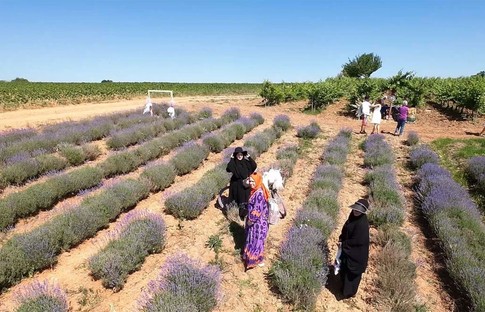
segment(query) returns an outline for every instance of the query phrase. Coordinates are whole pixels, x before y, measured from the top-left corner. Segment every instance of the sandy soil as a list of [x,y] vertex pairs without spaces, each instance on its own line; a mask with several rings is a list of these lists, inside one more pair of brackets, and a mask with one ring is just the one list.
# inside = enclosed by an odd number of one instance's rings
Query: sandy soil
[[[271,289],[267,281],[267,274],[296,212],[304,201],[309,190],[309,183],[324,147],[341,127],[348,126],[358,131],[358,121],[343,115],[345,102],[332,105],[319,115],[310,115],[300,112],[306,103],[300,102],[271,107],[261,106],[257,96],[221,96],[216,97],[189,97],[176,99],[176,104],[191,111],[207,106],[212,108],[216,117],[231,106],[238,107],[244,116],[257,111],[265,116],[266,122],[252,131],[249,135],[257,132],[270,125],[277,114],[287,114],[294,126],[305,125],[315,120],[324,128],[324,135],[312,142],[311,148],[297,161],[294,175],[286,181],[286,188],[282,193],[288,212],[288,217],[270,230],[266,252],[266,266],[244,273],[238,252],[240,237],[219,210],[215,208],[214,200],[197,220],[180,222],[164,212],[164,198],[169,194],[195,184],[203,174],[221,161],[222,154],[212,154],[200,167],[184,177],[178,177],[173,185],[162,192],[152,194],[133,208],[161,213],[167,225],[167,246],[161,253],[149,256],[139,271],[130,275],[124,288],[115,293],[102,287],[100,281],[94,281],[86,268],[86,260],[98,251],[107,232],[115,226],[116,222],[73,249],[60,255],[58,263],[52,268],[36,274],[0,295],[0,311],[12,311],[14,291],[34,279],[46,279],[56,281],[67,291],[70,305],[73,311],[134,311],[137,299],[147,283],[158,275],[159,268],[169,256],[181,252],[207,263],[214,259],[215,253],[204,245],[211,235],[219,235],[224,243],[220,256],[223,270],[222,299],[216,311],[230,311],[237,307],[237,311],[289,311],[293,308]],[[413,249],[412,258],[418,265],[416,283],[417,301],[426,305],[430,311],[451,311],[454,307],[453,302],[438,273],[440,267],[439,258],[430,249],[432,240],[425,225],[422,225],[412,203],[412,192],[410,188],[412,174],[402,164],[409,152],[402,139],[387,134],[386,139],[393,147],[399,161],[396,169],[407,203],[407,218],[403,230],[412,240]],[[135,100],[99,103],[93,103],[0,113],[0,130],[39,125],[67,120],[77,120],[123,110],[142,109],[144,100],[140,98]],[[374,299],[377,276],[375,260],[380,248],[372,245],[368,272],[364,275],[357,298],[342,301],[333,287],[324,288],[318,298],[317,311],[383,311]],[[343,189],[339,195],[341,210],[336,229],[329,239],[330,259],[334,258],[339,232],[350,210],[346,207],[368,191],[362,183],[365,172],[362,166],[364,153],[357,147],[366,136],[355,134],[352,141],[352,151],[347,162]],[[443,114],[433,109],[418,111],[418,122],[406,125],[406,131],[415,130],[425,142],[441,137],[465,138],[480,131],[483,120],[472,122],[450,120]],[[298,142],[293,128],[277,141],[257,161],[260,168],[267,167],[276,160],[276,151],[287,144]],[[43,223],[63,208],[58,208],[21,221],[12,232],[21,232]],[[393,132],[395,122],[383,121],[382,130]],[[244,144],[247,134],[242,140],[234,142],[229,149]],[[67,201],[77,202],[79,198],[75,197]],[[371,235],[375,235],[375,230],[371,228]]]

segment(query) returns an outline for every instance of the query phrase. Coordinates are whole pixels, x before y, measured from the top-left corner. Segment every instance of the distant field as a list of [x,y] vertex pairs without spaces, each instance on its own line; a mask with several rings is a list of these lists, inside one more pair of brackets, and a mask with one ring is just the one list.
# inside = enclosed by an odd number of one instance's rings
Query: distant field
[[146,95],[148,89],[155,89],[174,90],[174,96],[209,95],[227,95],[254,94],[260,91],[262,84],[252,83],[166,83],[162,82],[158,83],[119,83],[115,82],[109,83],[54,83],[32,82],[0,82],[0,110],[4,111],[22,108],[62,105],[85,102],[109,100],[114,99],[129,99],[134,97]]

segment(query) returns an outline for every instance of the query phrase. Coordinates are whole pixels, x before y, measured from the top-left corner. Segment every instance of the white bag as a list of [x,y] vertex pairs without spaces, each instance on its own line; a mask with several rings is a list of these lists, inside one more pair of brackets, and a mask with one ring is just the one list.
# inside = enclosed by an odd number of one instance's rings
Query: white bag
[[334,274],[337,275],[339,273],[340,269],[341,260],[340,259],[342,251],[342,249],[341,245],[340,245],[337,251],[337,252],[334,264]]
[[275,199],[271,198],[268,200],[269,206],[269,223],[273,225],[277,224],[280,218],[280,210],[278,204]]

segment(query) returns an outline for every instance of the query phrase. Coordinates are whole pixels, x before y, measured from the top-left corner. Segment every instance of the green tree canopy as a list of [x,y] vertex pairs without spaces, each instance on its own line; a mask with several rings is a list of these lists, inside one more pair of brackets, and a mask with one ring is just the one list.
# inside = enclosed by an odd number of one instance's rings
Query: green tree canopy
[[18,77],[12,80],[10,81],[12,82],[30,82],[26,79],[24,78],[20,78]]
[[350,60],[342,66],[342,72],[343,76],[349,77],[360,78],[368,78],[371,74],[379,69],[382,65],[380,57],[371,53],[363,54],[357,56],[352,60]]

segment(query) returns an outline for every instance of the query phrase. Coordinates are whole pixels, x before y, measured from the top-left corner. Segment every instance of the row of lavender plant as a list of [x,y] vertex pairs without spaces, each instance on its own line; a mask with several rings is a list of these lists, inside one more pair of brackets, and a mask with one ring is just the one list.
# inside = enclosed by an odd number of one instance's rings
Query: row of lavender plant
[[326,240],[335,227],[339,209],[338,198],[338,193],[342,185],[343,173],[343,166],[350,148],[351,130],[343,129],[326,147],[321,157],[322,163],[317,168],[310,186],[311,191],[295,218],[293,226],[289,230],[285,241],[280,248],[278,258],[270,269],[270,276],[272,284],[278,289],[285,298],[294,304],[297,309],[314,310],[316,299],[327,279],[328,270],[327,265],[327,259]]
[[[163,119],[156,119],[150,123],[142,124],[135,124],[134,126],[116,131],[112,131],[110,135],[106,140],[106,144],[109,149],[118,150],[125,148],[132,145],[138,144],[170,131],[178,129],[187,124],[191,124],[198,119],[198,116],[184,112],[180,114],[174,119],[169,118]],[[212,117],[210,115],[206,118]]]
[[388,223],[397,225],[401,225],[404,220],[404,200],[400,192],[400,187],[396,179],[393,167],[394,161],[394,154],[390,145],[385,140],[384,134],[375,134],[368,137],[363,144],[363,148],[365,153],[364,158],[364,165],[368,168],[373,170],[368,171],[365,177],[365,181],[369,186],[372,205],[372,209],[369,213],[369,219],[371,223],[377,226]]
[[86,144],[79,146],[63,143],[58,146],[58,150],[59,156],[52,154],[43,154],[35,157],[31,157],[26,153],[17,155],[12,163],[1,168],[0,177],[0,191],[10,185],[20,185],[45,173],[59,171],[71,166],[77,166],[86,162],[94,160],[102,154],[98,146],[92,143]]
[[[51,154],[47,154],[45,149],[41,154],[33,157],[30,152],[22,152],[8,159],[5,164],[1,166],[0,181],[0,191],[9,185],[25,183],[29,179],[35,178],[45,173],[65,169],[67,165],[76,166],[81,164],[88,160],[94,160],[101,153],[95,144],[85,144],[80,147],[70,143],[60,143],[56,146],[56,150],[61,157]],[[135,143],[139,143],[153,136],[149,136],[146,131],[141,131],[143,127],[158,130],[154,133],[159,135],[168,131],[172,131],[178,129],[187,124],[190,124],[199,118],[205,118],[208,109],[204,109],[196,115],[190,115],[184,112],[175,120],[169,119],[155,119],[147,125],[135,123],[133,127],[123,128],[108,139],[108,146],[110,142],[120,148],[124,144],[127,146]],[[129,141],[134,136],[139,139],[137,142]],[[126,137],[118,133],[129,133]]]
[[5,147],[15,142],[19,142],[19,141],[27,139],[36,135],[37,135],[37,131],[35,129],[31,128],[21,128],[19,129],[12,129],[1,131],[0,132],[0,147]]
[[[294,167],[296,162],[300,155],[300,151],[298,145],[290,144],[292,145],[287,145],[280,149],[276,153],[276,161],[269,167],[279,169],[284,180],[292,176]],[[289,117],[286,115],[279,115],[274,118],[274,126],[281,129],[285,132],[291,128],[291,123]]]
[[[165,206],[168,212],[177,218],[182,219],[194,219],[198,217],[214,197],[228,182],[229,176],[225,169],[227,159],[230,154],[226,153],[223,162],[214,168],[206,172],[196,184],[181,191],[167,197],[165,201]],[[256,158],[262,153],[268,150],[271,145],[281,134],[281,129],[273,126],[249,138],[244,144],[247,148],[252,157]],[[245,127],[248,131],[265,121],[260,114],[253,113],[252,118],[244,121]]]
[[[98,194],[84,199],[78,206],[68,210],[41,226],[29,232],[17,235],[5,243],[0,252],[0,290],[11,285],[30,273],[41,270],[54,264],[62,250],[66,250],[95,235],[99,229],[107,226],[109,222],[115,219],[123,212],[136,205],[139,201],[148,196],[150,190],[160,190],[173,183],[177,171],[175,166],[170,162],[152,166],[144,170],[153,172],[157,170],[165,172],[169,171],[173,172],[172,179],[152,179],[154,175],[143,172],[138,180],[131,179],[115,184]],[[183,154],[191,154],[193,150],[182,148],[171,159],[181,158]],[[232,109],[228,111],[234,117],[240,114],[238,110]],[[121,261],[134,261],[128,257]],[[119,272],[121,277],[125,272]],[[129,262],[126,266],[130,266]]]
[[377,282],[378,292],[376,296],[380,305],[388,308],[392,311],[415,311],[416,298],[415,285],[416,265],[410,260],[411,250],[411,240],[398,228],[404,223],[405,209],[405,202],[394,172],[394,153],[382,134],[375,134],[368,137],[364,144],[365,155],[364,162],[369,169],[365,177],[365,182],[369,186],[371,207],[369,214],[370,223],[377,227],[376,241],[383,249],[378,255],[377,268],[379,275]]
[[411,154],[411,164],[418,169],[416,177],[416,196],[422,211],[440,241],[440,245],[446,256],[445,262],[447,270],[455,283],[469,299],[468,311],[485,311],[485,261],[485,226],[481,220],[482,216],[469,194],[460,184],[454,181],[449,171],[439,165],[439,156],[426,146],[420,145]]
[[133,272],[139,268],[149,254],[161,252],[164,247],[166,239],[165,231],[166,227],[164,222],[160,215],[155,214],[142,211],[131,211],[117,224],[116,228],[108,233],[104,239],[108,242],[105,247],[89,259],[88,266],[91,273],[96,279],[101,279],[104,287],[114,289],[116,292],[122,288],[129,274]]
[[41,154],[50,153],[54,152],[60,143],[68,143],[77,145],[101,139],[109,135],[113,129],[122,129],[138,123],[146,123],[156,118],[143,116],[138,112],[130,111],[80,121],[76,122],[63,122],[53,125],[44,127],[41,133],[23,138],[19,141],[13,141],[14,136],[10,139],[5,139],[2,145],[0,143],[0,163],[8,163],[10,158],[14,157],[18,154],[28,153],[31,156],[37,156]]
[[14,298],[16,305],[15,312],[66,312],[69,310],[69,306],[66,293],[56,284],[48,282],[47,280],[43,281],[37,280],[21,288],[15,292]]
[[220,287],[222,278],[222,274],[220,268],[214,265],[205,265],[182,254],[178,254],[171,257],[166,260],[157,279],[150,282],[143,292],[138,300],[137,305],[138,311],[148,312],[165,311],[189,311],[208,312],[213,310],[217,305],[218,301],[222,298]]
[[81,168],[71,172],[52,177],[44,182],[32,186],[20,192],[14,193],[0,200],[0,231],[12,225],[20,218],[34,214],[43,209],[49,209],[60,200],[84,189],[92,188],[100,183],[102,179],[132,172],[142,165],[168,153],[174,148],[192,139],[198,138],[205,132],[211,131],[239,117],[239,110],[229,109],[218,120],[206,119],[192,125],[188,125],[183,128],[147,142],[135,149],[114,154],[95,167]]

